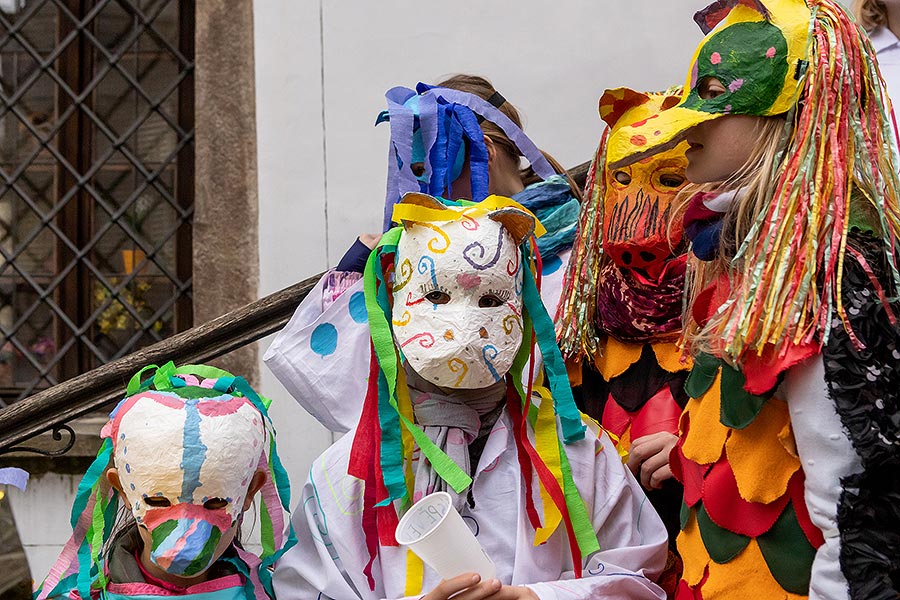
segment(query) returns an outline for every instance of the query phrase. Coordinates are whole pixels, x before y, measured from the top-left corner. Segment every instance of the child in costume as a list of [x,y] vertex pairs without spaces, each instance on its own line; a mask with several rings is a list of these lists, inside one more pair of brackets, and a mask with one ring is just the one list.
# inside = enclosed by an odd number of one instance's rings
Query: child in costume
[[[575,406],[550,319],[541,302],[535,279],[540,273],[529,239],[538,224],[529,212],[510,199],[492,196],[480,203],[442,203],[429,195],[409,194],[394,208],[393,219],[404,224],[387,232],[367,263],[365,293],[372,344],[368,392],[358,427],[331,447],[313,465],[293,521],[300,542],[276,565],[275,590],[281,597],[376,598],[422,597],[428,600],[447,598],[456,579],[439,586],[439,576],[394,540],[398,516],[413,502],[434,491],[447,491],[497,568],[497,581],[482,582],[469,588],[461,598],[664,598],[664,593],[650,580],[662,570],[667,552],[664,527],[608,437],[593,424],[586,426]],[[532,387],[527,372],[534,368],[534,338],[543,353],[550,388]]]
[[856,17],[859,22],[868,32],[874,49],[877,55],[880,71],[887,85],[888,92],[891,97],[900,98],[900,40],[897,35],[900,30],[900,15],[898,11],[900,4],[897,0],[854,0],[853,4]]
[[[685,387],[690,398],[681,420],[680,440],[671,457],[671,469],[686,487],[679,547],[685,566],[678,598],[896,598],[900,555],[898,407],[900,336],[897,326],[897,237],[900,232],[900,212],[889,101],[866,33],[833,0],[719,0],[694,17],[707,35],[696,52],[681,102],[651,121],[633,123],[609,139],[608,160],[615,168],[686,138],[689,143],[687,177],[694,183],[683,221],[695,261],[687,338],[695,363]],[[643,139],[643,151],[636,154],[631,139]]]
[[[284,537],[284,515],[290,503],[289,483],[276,453],[274,431],[264,402],[243,379],[209,366],[193,365],[177,368],[170,362],[159,369],[154,364],[139,371],[129,383],[126,397],[119,403],[102,432],[103,442],[97,457],[79,485],[72,513],[73,534],[36,595],[36,600],[51,598],[124,600],[174,596],[207,600],[272,599],[271,566],[295,540],[291,529]],[[256,492],[261,492],[263,503],[260,518],[263,552],[260,557],[243,549],[238,539],[243,513],[250,508]],[[150,379],[140,381],[148,370],[155,371]]]
[[[679,101],[678,90],[666,93],[643,93],[623,88],[605,91],[599,102],[600,115],[608,125],[592,163],[580,215],[578,236],[568,266],[557,318],[560,347],[566,360],[579,407],[612,434],[622,454],[628,453],[628,463],[643,485],[667,527],[673,549],[679,526],[682,489],[669,470],[668,455],[677,438],[679,416],[687,400],[684,385],[690,366],[679,345],[686,262],[686,247],[679,222],[670,223],[676,194],[685,186],[686,141],[618,169],[607,168],[606,151],[608,137],[636,120],[651,119]],[[678,572],[674,553],[666,587],[673,594]]]
[[[413,192],[479,201],[491,194],[509,195],[534,212],[549,231],[537,242],[543,261],[544,286],[541,294],[552,315],[562,288],[562,277],[576,230],[580,194],[557,163],[540,151],[522,130],[518,111],[483,78],[460,74],[435,86],[420,83],[415,90],[397,87],[387,92],[388,109],[380,114],[376,123],[389,121],[391,134],[384,228],[389,228],[392,209],[404,193]],[[347,398],[364,398],[368,360],[368,332],[362,286],[362,269],[371,250],[358,240],[334,271],[327,273],[301,304],[286,327],[276,337],[263,358],[270,369],[297,401],[331,431],[345,432],[356,424],[362,405]],[[530,166],[520,169],[521,156]],[[347,372],[361,374],[357,377],[347,377]]]

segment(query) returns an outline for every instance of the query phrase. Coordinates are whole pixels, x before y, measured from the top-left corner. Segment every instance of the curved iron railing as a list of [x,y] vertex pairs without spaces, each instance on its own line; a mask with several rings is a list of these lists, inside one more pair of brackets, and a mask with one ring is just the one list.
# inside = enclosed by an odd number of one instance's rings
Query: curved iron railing
[[[170,361],[180,364],[207,362],[260,339],[281,329],[288,321],[296,308],[320,278],[319,274],[212,320],[54,386],[22,400],[0,411],[0,455],[11,452],[34,452],[55,457],[64,454],[74,445],[75,434],[66,423],[95,411],[120,398],[131,376],[146,364],[161,364]],[[20,445],[34,437],[52,430],[54,441],[62,443],[62,448],[48,451]],[[583,186],[590,163],[584,163],[568,171],[576,183]],[[69,438],[63,441],[63,431]]]

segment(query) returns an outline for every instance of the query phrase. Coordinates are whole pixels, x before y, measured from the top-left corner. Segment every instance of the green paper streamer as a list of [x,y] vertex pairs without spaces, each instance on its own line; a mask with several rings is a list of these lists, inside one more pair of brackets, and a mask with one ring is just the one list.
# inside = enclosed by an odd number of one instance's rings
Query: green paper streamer
[[543,358],[544,367],[553,399],[555,412],[561,424],[565,443],[570,443],[584,439],[586,427],[581,420],[581,414],[574,402],[566,368],[556,341],[555,330],[553,323],[546,311],[536,287],[533,274],[526,266],[524,273],[523,297],[525,306],[532,320],[535,336]]
[[177,368],[171,373],[174,375],[195,375],[201,378],[205,379],[234,378],[234,375],[222,369],[208,365],[196,364],[189,364]]
[[260,543],[263,550],[262,557],[267,557],[275,553],[273,524],[265,502],[261,502],[260,509]]
[[153,378],[153,384],[156,389],[160,391],[168,390],[173,387],[169,379],[175,374],[176,369],[173,362],[169,361],[158,368]]
[[147,371],[153,369],[153,370],[158,369],[157,365],[152,364],[146,366],[141,369],[130,379],[126,389],[126,395],[131,396],[139,392],[142,386],[141,376]]
[[[88,537],[91,548],[91,561],[93,565],[100,565],[99,557],[103,544],[103,536],[105,529],[105,509],[106,499],[99,486],[97,486],[95,497],[95,502],[93,512],[92,524],[88,533]],[[98,579],[97,583],[101,589],[105,589],[108,582],[103,568],[98,569]]]
[[564,444],[558,440],[560,455],[560,464],[563,477],[564,488],[563,490],[574,532],[582,557],[586,558],[601,549],[591,519],[584,501],[581,497],[573,478],[570,464],[566,453]]

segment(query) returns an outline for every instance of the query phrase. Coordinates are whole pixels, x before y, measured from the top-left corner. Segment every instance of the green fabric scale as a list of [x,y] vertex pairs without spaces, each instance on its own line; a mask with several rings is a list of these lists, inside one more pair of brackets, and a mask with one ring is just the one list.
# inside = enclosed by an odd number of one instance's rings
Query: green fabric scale
[[762,396],[751,394],[744,389],[746,379],[740,371],[711,355],[703,354],[696,357],[694,366],[685,383],[685,390],[691,398],[699,398],[711,388],[720,370],[721,374],[720,423],[732,429],[743,429],[755,420],[767,400],[773,396],[774,388]]

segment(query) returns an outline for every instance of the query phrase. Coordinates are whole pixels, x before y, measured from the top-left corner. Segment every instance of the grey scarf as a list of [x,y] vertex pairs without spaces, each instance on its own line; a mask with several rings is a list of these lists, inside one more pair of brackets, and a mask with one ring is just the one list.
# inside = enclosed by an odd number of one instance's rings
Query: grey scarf
[[[486,388],[467,390],[441,388],[423,379],[407,366],[405,369],[410,396],[416,421],[435,445],[468,474],[473,475],[471,451],[477,449],[478,457],[486,439],[503,409],[507,383],[502,380]],[[415,485],[413,498],[415,502],[426,494],[438,491],[445,491],[449,493],[457,510],[462,510],[466,500],[465,492],[458,494],[435,472],[430,462],[420,455],[414,455]]]

